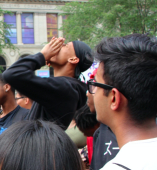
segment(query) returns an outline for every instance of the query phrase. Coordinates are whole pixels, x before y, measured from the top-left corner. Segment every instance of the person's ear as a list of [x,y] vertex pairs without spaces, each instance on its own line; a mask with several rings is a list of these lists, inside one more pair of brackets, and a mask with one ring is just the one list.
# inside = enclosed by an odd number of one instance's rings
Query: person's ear
[[25,101],[26,106],[29,102],[29,98],[26,97],[25,100]]
[[68,62],[70,62],[72,64],[77,64],[79,62],[79,58],[75,56],[70,58],[69,57]]
[[7,92],[11,89],[11,86],[8,84],[6,84],[3,86],[6,93]]
[[121,99],[121,95],[119,91],[115,88],[114,87],[111,91],[111,109],[115,111],[116,110],[119,108]]

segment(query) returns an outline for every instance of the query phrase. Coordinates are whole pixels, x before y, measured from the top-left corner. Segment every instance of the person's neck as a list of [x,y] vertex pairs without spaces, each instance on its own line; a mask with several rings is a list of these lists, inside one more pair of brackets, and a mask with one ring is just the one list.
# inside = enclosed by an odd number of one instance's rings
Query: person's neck
[[32,106],[32,103],[29,103],[27,108],[25,108],[30,110]]
[[2,108],[3,112],[1,116],[0,114],[0,118],[1,118],[5,116],[12,111],[18,106],[15,100],[15,98],[11,98],[11,97],[7,100],[6,101],[2,106]]
[[71,128],[75,127],[76,123],[75,120],[72,120],[70,124],[67,129],[71,129]]
[[66,76],[67,77],[74,77],[74,71],[75,69],[71,67],[63,66],[65,67],[55,67],[54,70],[54,77]]
[[137,125],[132,123],[126,122],[128,123],[119,123],[119,125],[112,131],[115,133],[119,147],[120,148],[127,143],[132,141],[143,140],[157,137],[157,126],[155,121],[153,120],[150,121],[150,120],[145,123],[146,124],[141,125]]

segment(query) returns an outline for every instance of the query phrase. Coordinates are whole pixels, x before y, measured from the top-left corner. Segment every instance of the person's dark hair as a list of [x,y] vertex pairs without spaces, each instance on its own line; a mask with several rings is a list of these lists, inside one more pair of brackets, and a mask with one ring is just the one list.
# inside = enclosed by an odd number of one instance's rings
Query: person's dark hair
[[90,67],[93,63],[93,57],[91,48],[85,43],[81,41],[74,41],[72,42],[73,44],[74,50],[76,55],[79,59],[79,61],[75,69],[74,76],[75,78],[79,78],[79,77],[81,73],[82,72],[83,72],[90,68]]
[[[27,99],[27,96],[26,96],[20,92],[19,91],[15,91],[22,97],[26,97]],[[29,98],[30,102],[33,103],[33,100]]]
[[74,78],[77,78],[78,79],[81,73],[81,72],[78,66],[76,66],[74,73]]
[[96,118],[96,114],[95,113],[91,113],[89,107],[87,105],[87,104],[78,110],[76,112],[74,116],[74,121],[75,119],[76,125],[77,127],[82,130],[86,130],[92,128],[97,124],[98,124],[98,122]]
[[25,121],[16,123],[11,126],[0,135],[0,162],[1,170],[75,170],[83,170],[84,168],[79,154],[75,145],[71,140],[60,127],[51,122],[42,121],[41,119],[36,121]]
[[[93,56],[94,52],[92,51],[91,50],[91,54],[86,54],[86,62],[87,60],[90,64],[91,62],[91,66],[94,60],[94,56],[93,58],[94,54]],[[80,76],[82,72],[81,71],[79,67],[79,65],[77,65],[74,72],[74,78],[77,78],[77,80]],[[88,66],[90,69],[89,63]]]
[[104,74],[103,76],[105,83],[112,86],[116,88],[123,94],[127,97],[128,101],[129,114],[133,120],[137,123],[142,123],[147,120],[156,116],[157,110],[157,49],[156,38],[152,39],[146,35],[140,34],[133,34],[123,37],[105,38],[97,45],[96,50],[95,59],[103,63]]
[[[0,80],[3,85],[7,84],[3,78],[3,76],[0,72]],[[11,90],[13,93],[14,94],[15,94],[15,90],[11,85]]]

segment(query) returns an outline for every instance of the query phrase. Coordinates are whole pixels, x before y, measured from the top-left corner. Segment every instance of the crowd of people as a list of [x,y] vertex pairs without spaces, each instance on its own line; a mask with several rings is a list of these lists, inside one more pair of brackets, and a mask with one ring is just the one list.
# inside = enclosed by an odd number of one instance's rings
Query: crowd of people
[[[103,38],[93,51],[88,45],[81,41],[75,41],[64,44],[65,39],[53,37],[49,43],[45,45],[39,53],[22,58],[16,62],[0,75],[0,103],[1,107],[0,118],[0,170],[7,170],[86,170],[84,169],[97,170],[156,170],[157,168],[156,158],[157,154],[157,127],[156,123],[157,107],[157,39],[144,34],[131,34],[123,37]],[[54,77],[42,78],[34,75],[34,71],[45,65],[52,66],[54,70]],[[81,82],[80,77],[81,73],[89,69],[95,59],[99,64],[98,68],[94,71],[87,83]]]

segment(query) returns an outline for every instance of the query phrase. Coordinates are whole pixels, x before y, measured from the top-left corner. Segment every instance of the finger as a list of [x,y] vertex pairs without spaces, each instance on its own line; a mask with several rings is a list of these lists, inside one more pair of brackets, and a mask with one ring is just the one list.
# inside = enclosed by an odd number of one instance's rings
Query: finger
[[57,54],[55,53],[58,53],[61,49],[63,46],[62,45],[58,45],[54,47],[50,47],[53,48],[51,50],[53,54],[53,56]]
[[56,40],[56,42],[52,44],[51,45],[51,46],[54,50],[63,46],[64,41],[62,40]]
[[61,50],[62,46],[61,47],[54,50],[53,51],[54,55],[55,55]]
[[51,40],[56,38],[55,37],[55,36],[53,36]]
[[51,47],[52,45],[55,46],[59,43],[62,42],[63,45],[65,39],[63,38],[55,38],[51,40],[49,44],[50,44]]
[[49,44],[50,45],[54,44],[54,42],[58,39],[53,37],[50,41]]
[[65,38],[61,37],[57,38],[60,39],[65,40]]

